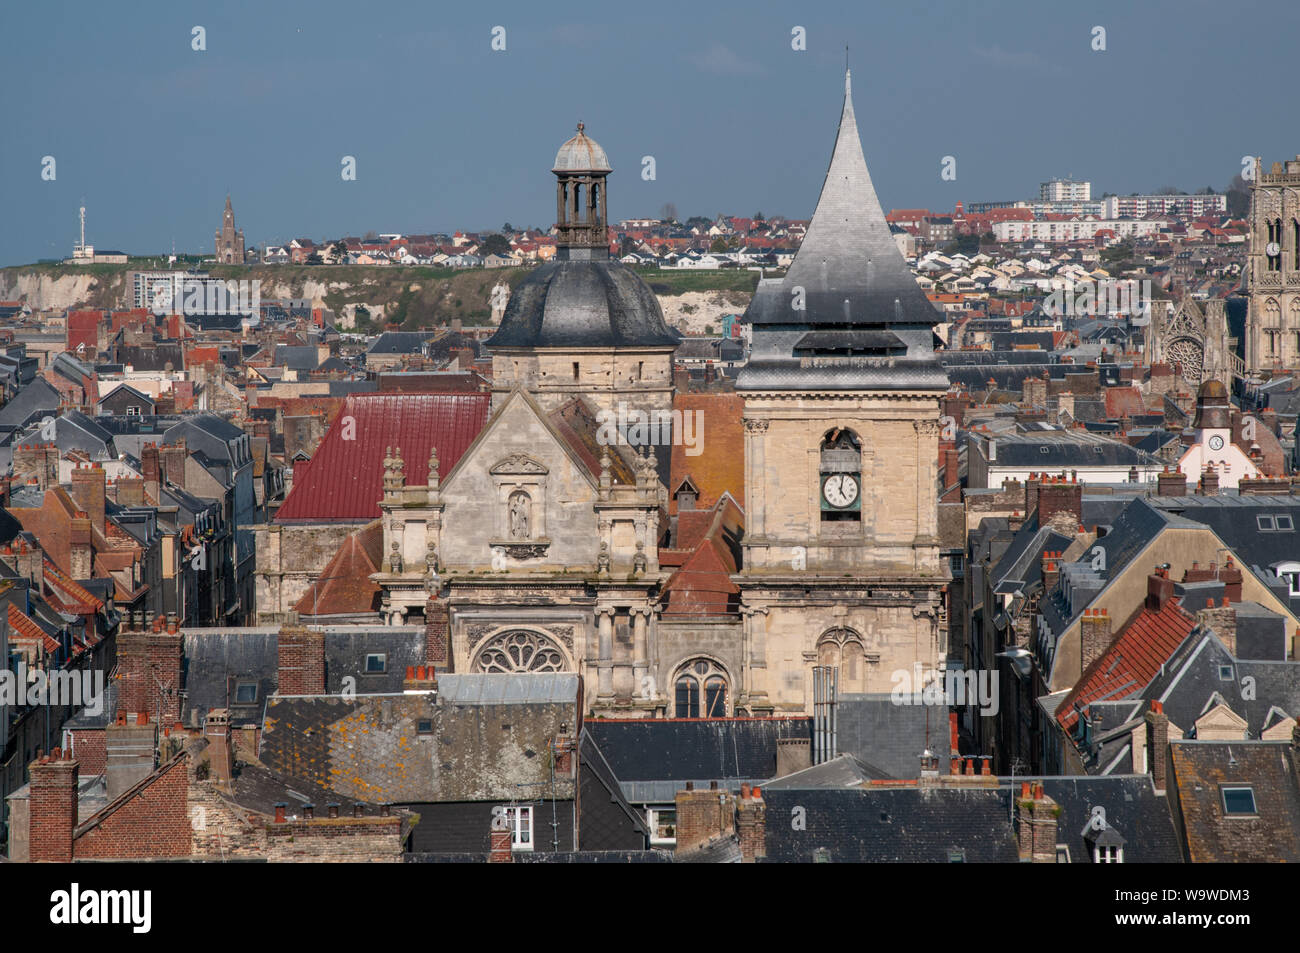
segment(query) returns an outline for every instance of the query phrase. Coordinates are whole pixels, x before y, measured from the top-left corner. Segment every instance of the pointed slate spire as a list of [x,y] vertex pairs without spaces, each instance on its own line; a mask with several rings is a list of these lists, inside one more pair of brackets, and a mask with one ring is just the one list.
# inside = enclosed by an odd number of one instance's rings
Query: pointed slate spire
[[834,390],[873,389],[939,389],[947,387],[947,378],[934,356],[933,327],[944,319],[917,284],[890,230],[865,161],[854,109],[850,71],[845,68],[843,104],[832,155],[807,233],[784,278],[761,280],[744,318],[753,328],[751,359],[737,377],[737,391],[805,389]]
[[829,168],[808,231],[787,274],[786,287],[801,286],[807,291],[806,324],[875,325],[903,323],[936,324],[942,319],[918,286],[892,236],[866,164],[853,107],[850,71],[846,69],[842,112]]

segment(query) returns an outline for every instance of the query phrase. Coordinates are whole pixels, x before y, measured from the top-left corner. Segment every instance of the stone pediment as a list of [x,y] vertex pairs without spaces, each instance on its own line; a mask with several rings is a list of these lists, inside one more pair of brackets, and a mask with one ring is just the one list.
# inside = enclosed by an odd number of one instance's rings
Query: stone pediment
[[547,467],[523,453],[513,453],[490,468],[491,475],[544,475],[549,472]]

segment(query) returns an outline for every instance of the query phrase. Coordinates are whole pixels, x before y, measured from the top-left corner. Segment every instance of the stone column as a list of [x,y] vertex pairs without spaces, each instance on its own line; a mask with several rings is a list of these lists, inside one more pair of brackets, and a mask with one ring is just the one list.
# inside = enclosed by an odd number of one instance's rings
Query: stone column
[[614,607],[602,607],[597,610],[598,618],[598,701],[612,701],[614,697],[612,656],[613,648],[613,625]]
[[633,632],[633,656],[634,694],[642,694],[644,681],[648,671],[647,630],[650,612],[650,608],[638,608],[633,610],[632,616]]
[[754,536],[765,536],[765,514],[764,510],[766,481],[765,470],[765,443],[768,421],[759,419],[746,418],[744,422],[746,434],[746,463],[748,474],[746,503],[751,507],[746,517],[752,522]]

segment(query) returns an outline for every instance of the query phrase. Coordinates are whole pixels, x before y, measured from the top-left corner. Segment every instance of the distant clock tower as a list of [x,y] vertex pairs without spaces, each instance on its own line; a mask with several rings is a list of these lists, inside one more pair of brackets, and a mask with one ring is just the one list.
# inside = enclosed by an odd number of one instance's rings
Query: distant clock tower
[[1248,298],[1244,356],[1246,373],[1300,367],[1300,156],[1293,160],[1274,164],[1266,172],[1260,159],[1255,159],[1255,174],[1251,189],[1250,230],[1245,282]]

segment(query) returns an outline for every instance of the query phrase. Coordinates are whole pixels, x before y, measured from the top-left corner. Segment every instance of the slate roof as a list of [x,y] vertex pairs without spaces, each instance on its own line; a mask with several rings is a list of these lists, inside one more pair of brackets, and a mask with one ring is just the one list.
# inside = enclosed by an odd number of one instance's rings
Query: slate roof
[[[1170,742],[1172,771],[1167,783],[1176,786],[1187,858],[1192,863],[1217,862],[1300,862],[1300,788],[1297,784],[1298,763],[1291,742],[1218,742],[1182,740]],[[1252,789],[1257,812],[1255,816],[1225,817],[1221,788],[1226,785],[1249,785]]]
[[[309,463],[296,465],[293,488],[276,515],[276,522],[324,523],[333,522],[367,522],[380,516],[378,503],[382,497],[383,460],[388,447],[401,448],[408,482],[420,486],[425,481],[431,446],[437,446],[441,474],[447,475],[482,429],[490,409],[490,395],[482,394],[378,394],[350,395]],[[344,440],[344,429],[353,427],[355,439]]]
[[[803,241],[784,278],[761,280],[742,320],[754,326],[751,359],[737,377],[737,390],[785,390],[812,387],[838,389],[944,389],[950,383],[933,356],[933,326],[943,319],[919,287],[893,239],[866,166],[852,102],[850,76],[846,70],[844,101],[833,153],[816,208]],[[895,356],[800,359],[793,350],[808,331],[879,329],[886,325],[907,353]]]
[[[278,629],[215,629],[191,628],[184,630],[183,680],[186,692],[182,717],[186,725],[199,726],[210,709],[229,708],[233,725],[259,724],[267,698],[276,690],[278,679]],[[326,691],[340,693],[352,678],[352,687],[359,693],[401,692],[407,666],[425,664],[423,627],[351,626],[325,626]],[[240,705],[236,696],[237,682],[254,681],[258,686],[255,702]],[[366,655],[384,654],[385,670],[379,674],[366,671]]]
[[13,398],[0,409],[0,428],[22,429],[34,421],[38,421],[47,416],[57,416],[61,398],[57,389],[42,377],[37,377],[15,394]]
[[512,293],[497,332],[486,343],[490,348],[533,347],[676,347],[681,336],[664,323],[661,306],[653,292],[635,272],[617,260],[557,260],[538,266]]
[[1063,430],[1052,429],[996,436],[996,466],[1038,469],[1050,471],[1102,467],[1111,468],[1137,466],[1143,467],[1162,466],[1164,461],[1120,441],[1079,429]]
[[584,724],[598,744],[619,782],[686,780],[766,779],[776,773],[776,741],[780,738],[811,738],[811,718],[764,718],[760,719],[716,719],[586,720]]
[[414,332],[386,331],[379,335],[367,348],[367,354],[415,354],[422,353],[424,344],[434,336],[431,332]]
[[[1017,862],[1019,858],[1006,796],[994,788],[907,787],[896,788],[816,789],[762,789],[767,806],[767,863],[807,863],[822,858],[831,863],[950,863],[956,850],[966,863]],[[796,809],[802,809],[806,830],[773,820],[793,817]]]
[[847,694],[840,695],[837,716],[837,752],[852,756],[883,776],[901,780],[914,779],[919,775],[921,753],[928,747],[934,749],[942,748],[948,733],[947,708],[924,705],[898,705],[890,694]]

